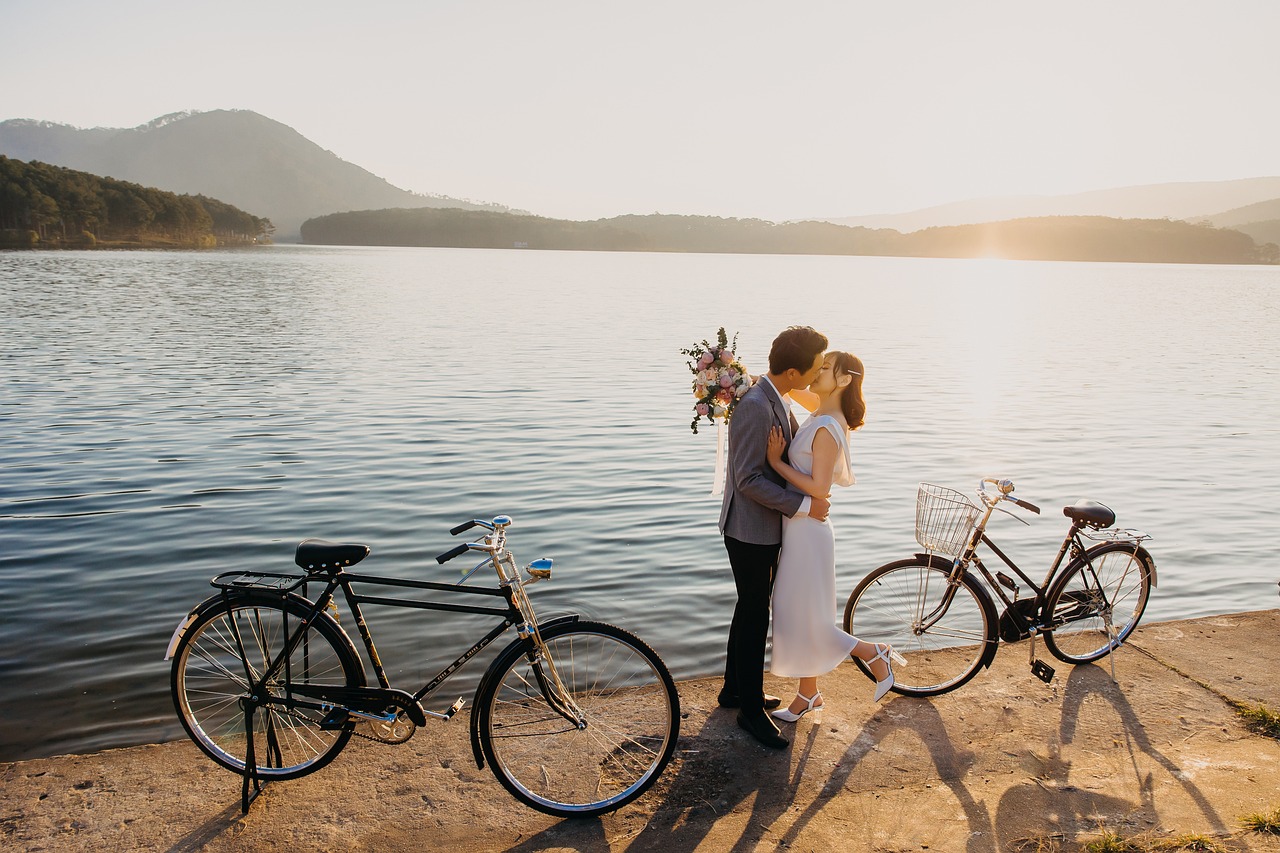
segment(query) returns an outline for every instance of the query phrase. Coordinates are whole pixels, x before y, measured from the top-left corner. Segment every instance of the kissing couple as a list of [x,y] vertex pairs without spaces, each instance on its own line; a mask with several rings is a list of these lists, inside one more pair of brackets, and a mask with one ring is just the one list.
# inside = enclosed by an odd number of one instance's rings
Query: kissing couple
[[[849,456],[848,435],[864,424],[863,363],[851,353],[827,350],[828,338],[809,326],[793,326],[780,333],[771,345],[768,370],[736,404],[732,416],[726,481],[719,524],[732,569],[738,598],[729,633],[723,687],[717,699],[721,707],[738,708],[737,724],[763,745],[780,750],[789,745],[773,719],[791,723],[824,705],[816,680],[850,656],[865,662],[876,681],[874,700],[879,701],[894,684],[892,661],[906,664],[888,645],[864,642],[840,630],[834,622],[835,602],[834,534],[828,520],[831,485],[850,486],[854,481]],[[773,675],[800,679],[795,697],[787,708],[763,690],[764,656],[772,601],[773,617]],[[791,411],[792,400],[812,413],[800,426]]]

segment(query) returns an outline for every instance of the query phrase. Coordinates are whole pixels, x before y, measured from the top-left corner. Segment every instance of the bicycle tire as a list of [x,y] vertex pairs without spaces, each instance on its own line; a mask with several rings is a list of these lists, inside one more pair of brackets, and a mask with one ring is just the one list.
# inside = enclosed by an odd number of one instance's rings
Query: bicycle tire
[[[238,593],[227,601],[214,599],[196,615],[175,648],[171,673],[171,692],[182,725],[197,746],[219,765],[242,774],[247,764],[245,714],[239,701],[249,690],[245,666],[257,679],[265,668],[264,661],[275,660],[284,649],[286,617],[290,634],[310,611],[310,604],[301,599],[263,593]],[[320,729],[321,712],[302,708],[288,709],[273,704],[259,706],[254,712],[254,753],[257,776],[266,781],[302,777],[329,764],[349,741],[353,726],[350,722],[335,730]],[[327,614],[321,614],[312,621],[288,661],[291,683],[361,686],[366,682],[359,658],[348,637]],[[272,697],[284,696],[283,675],[266,686]],[[240,644],[236,642],[235,629],[240,630]]]
[[[987,591],[967,572],[961,578],[946,612],[928,628],[923,628],[923,618],[942,602],[952,565],[949,559],[919,555],[884,565],[870,572],[855,588],[846,605],[843,621],[845,631],[869,642],[888,643],[908,660],[908,665],[895,667],[892,691],[906,696],[923,697],[939,695],[963,686],[994,658],[998,641],[996,609]],[[855,658],[855,662],[868,678],[875,680],[866,664]]]
[[615,626],[586,620],[544,628],[540,635],[566,691],[583,712],[585,727],[580,729],[551,707],[539,685],[538,658],[532,639],[513,644],[496,659],[486,677],[487,685],[477,704],[479,738],[483,754],[500,783],[519,800],[544,813],[562,817],[588,817],[614,810],[636,799],[656,781],[672,756],[677,741],[680,717],[678,693],[670,673],[658,655],[639,638]]
[[1153,560],[1143,547],[1132,543],[1112,542],[1094,546],[1072,561],[1046,596],[1046,613],[1051,615],[1049,628],[1044,634],[1045,643],[1051,654],[1066,663],[1083,664],[1102,658],[1123,643],[1138,624],[1148,602],[1153,576]]

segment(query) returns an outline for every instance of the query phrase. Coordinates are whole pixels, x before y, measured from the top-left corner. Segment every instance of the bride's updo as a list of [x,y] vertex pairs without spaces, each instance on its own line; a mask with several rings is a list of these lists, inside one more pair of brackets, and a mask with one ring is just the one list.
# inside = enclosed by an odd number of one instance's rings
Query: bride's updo
[[864,425],[866,409],[862,388],[865,369],[860,359],[851,353],[840,351],[834,351],[833,373],[838,382],[841,377],[849,375],[852,381],[840,391],[840,404],[847,423],[850,430],[855,430]]

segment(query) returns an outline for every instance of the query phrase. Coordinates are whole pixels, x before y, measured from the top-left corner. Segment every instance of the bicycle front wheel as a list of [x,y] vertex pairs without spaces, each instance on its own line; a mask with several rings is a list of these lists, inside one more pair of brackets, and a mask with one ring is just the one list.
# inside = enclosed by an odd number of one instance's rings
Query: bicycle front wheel
[[1099,659],[1121,645],[1137,625],[1145,609],[1152,581],[1154,562],[1144,548],[1130,543],[1116,542],[1095,546],[1070,563],[1061,578],[1049,592],[1046,601],[1046,611],[1051,614],[1050,629],[1044,635],[1046,646],[1055,657],[1067,663],[1080,664]]
[[[219,765],[242,774],[247,764],[246,714],[240,700],[250,692],[250,677],[258,685],[271,664],[275,663],[310,609],[302,600],[248,592],[208,608],[193,621],[174,650],[171,680],[173,699],[183,727],[195,743]],[[291,705],[286,688],[286,671],[291,683],[356,686],[366,683],[360,661],[345,634],[326,615],[311,621],[283,667],[262,686],[270,701],[256,708],[253,715],[254,763],[261,779],[290,779],[308,774],[330,763],[351,737],[351,724],[333,730],[319,727],[323,714],[318,709]]]
[[[868,642],[888,643],[908,660],[908,665],[894,668],[894,692],[910,696],[925,697],[945,693],[966,684],[994,655],[997,641],[996,612],[989,596],[974,578],[965,573],[954,585],[949,580],[952,564],[948,559],[919,556],[890,563],[873,570],[861,581],[850,596],[844,612],[844,630]],[[865,663],[854,660],[866,675],[872,677]]]
[[535,809],[557,816],[592,816],[613,810],[637,798],[655,782],[670,759],[676,745],[680,720],[678,695],[669,671],[655,652],[635,636],[612,625],[581,621],[553,626],[541,632],[547,658],[539,654],[531,640],[512,647],[494,662],[488,686],[478,700],[479,733],[482,750],[498,780],[517,798]]

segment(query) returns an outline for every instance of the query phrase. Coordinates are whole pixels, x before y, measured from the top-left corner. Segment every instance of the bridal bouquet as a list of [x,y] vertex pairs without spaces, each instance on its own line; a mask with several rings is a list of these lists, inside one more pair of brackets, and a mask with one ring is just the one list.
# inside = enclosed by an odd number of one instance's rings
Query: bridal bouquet
[[751,386],[751,379],[745,367],[735,359],[734,350],[737,344],[737,334],[731,344],[722,326],[718,331],[718,344],[712,344],[705,340],[681,351],[692,359],[687,364],[694,375],[692,387],[696,399],[691,429],[696,435],[701,418],[714,422],[728,423],[737,402]]

